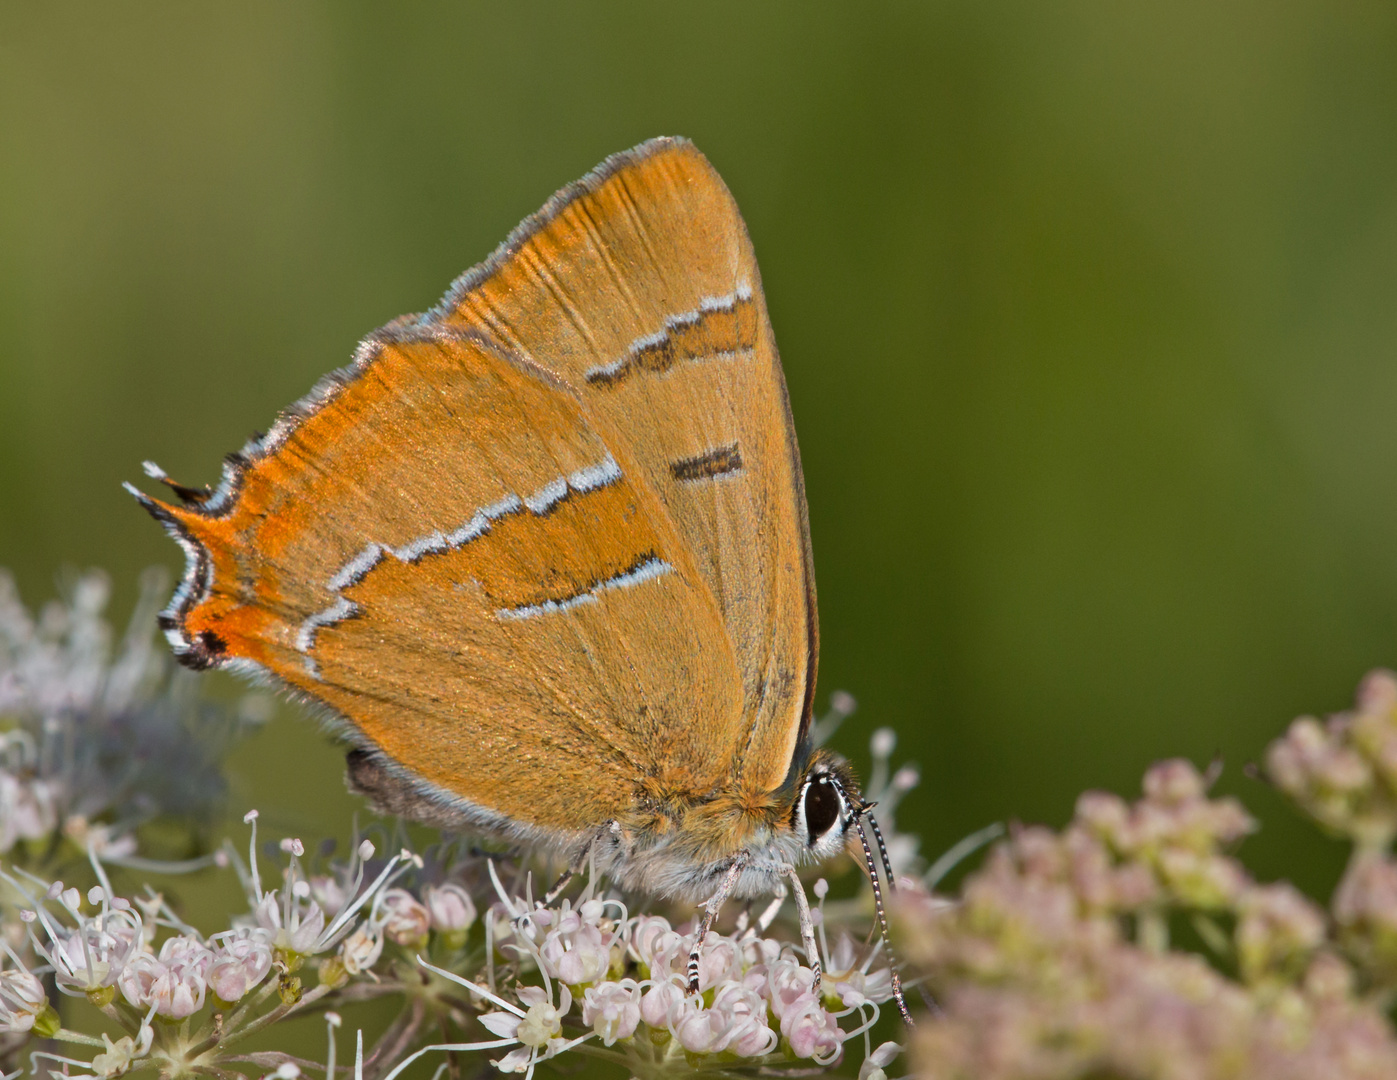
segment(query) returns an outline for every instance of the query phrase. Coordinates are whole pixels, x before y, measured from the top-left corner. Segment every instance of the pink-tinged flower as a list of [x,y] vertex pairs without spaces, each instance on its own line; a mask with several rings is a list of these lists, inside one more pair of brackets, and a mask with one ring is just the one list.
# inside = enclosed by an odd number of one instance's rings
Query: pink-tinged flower
[[0,853],[7,852],[17,840],[38,840],[49,836],[57,826],[58,791],[54,784],[40,778],[23,780],[0,768]]
[[640,1002],[641,994],[639,984],[630,978],[618,982],[606,983],[599,987],[588,987],[583,996],[582,1018],[603,1040],[604,1045],[610,1046],[619,1040],[632,1038],[641,1018]]
[[583,926],[570,935],[553,931],[546,937],[540,951],[545,963],[545,969],[566,984],[574,986],[598,981],[607,973],[610,959],[609,943],[596,926]]
[[[389,885],[412,865],[421,866],[421,859],[405,850],[389,859],[376,878],[362,889],[366,860],[373,855],[373,845],[366,840],[359,844],[344,875],[342,893],[349,900],[327,921],[325,910],[313,896],[315,890],[303,874],[299,861],[303,846],[299,840],[289,839],[280,845],[290,856],[281,888],[263,893],[257,855],[257,810],[244,815],[244,821],[252,827],[249,847],[247,888],[257,925],[264,931],[269,944],[275,951],[302,956],[311,956],[334,948],[353,928],[360,912],[371,905],[376,917],[388,892],[403,892],[388,889]],[[421,909],[423,928],[420,937],[425,938],[426,911]]]
[[1355,972],[1344,960],[1330,952],[1319,952],[1313,959],[1305,972],[1303,982],[1306,995],[1322,1005],[1343,1007],[1355,989]]
[[437,1050],[494,1049],[502,1043],[519,1042],[521,1046],[499,1059],[492,1059],[491,1064],[503,1072],[524,1072],[531,1075],[537,1063],[564,1052],[582,1042],[595,1037],[592,1032],[570,1041],[561,1037],[562,1019],[571,1008],[572,1000],[568,987],[558,985],[558,1003],[554,1006],[547,991],[540,987],[526,986],[517,990],[517,998],[527,1011],[508,1002],[491,991],[447,970],[432,965],[418,957],[418,964],[424,969],[465,988],[474,995],[500,1006],[500,1010],[485,1014],[478,1019],[496,1037],[497,1041],[466,1045],[448,1044],[424,1048],[401,1062],[390,1076],[395,1076],[408,1064],[425,1053]]
[[1238,904],[1239,917],[1235,933],[1238,964],[1244,978],[1253,981],[1268,975],[1294,976],[1304,969],[1310,956],[1325,940],[1326,925],[1323,911],[1291,885],[1284,883],[1248,887]]
[[814,993],[806,993],[787,1003],[780,1017],[781,1032],[796,1057],[812,1059],[823,1065],[832,1064],[842,1053],[842,1032],[834,1018],[824,1008]]
[[774,939],[755,936],[750,936],[739,939],[738,943],[742,951],[741,965],[745,970],[755,966],[770,964],[779,958],[782,947],[782,943]]
[[272,946],[285,952],[306,955],[322,951],[321,937],[325,927],[325,914],[317,902],[284,890],[265,894],[257,906],[255,916],[259,927],[269,933]]
[[162,961],[174,967],[190,970],[196,970],[201,974],[206,974],[214,959],[213,953],[199,938],[189,935],[177,935],[167,939],[162,945],[159,956]]
[[410,948],[420,946],[427,938],[430,925],[430,915],[427,908],[407,891],[401,888],[390,888],[383,893],[378,910],[378,917],[388,938],[397,944]]
[[742,1057],[761,1057],[776,1050],[779,1038],[767,1021],[767,1003],[758,992],[740,983],[730,981],[720,986],[715,993],[711,1011],[722,1017],[726,1033],[723,1049]]
[[683,1048],[690,1053],[705,1054],[720,1052],[727,1044],[729,1020],[723,1014],[704,1007],[702,999],[698,997],[686,997],[678,1014],[671,1020],[670,1029]]
[[51,939],[51,948],[39,950],[54,967],[55,981],[60,990],[72,994],[94,993],[115,985],[120,974],[141,944],[141,925],[139,919],[131,911],[113,911],[91,919],[82,919],[77,928],[66,931],[54,926],[40,913]]
[[827,995],[831,992],[840,999],[846,1008],[853,1008],[870,1001],[880,1003],[892,999],[891,972],[885,967],[872,971],[865,970],[872,958],[861,965],[858,961],[860,950],[848,932],[842,930],[836,939],[826,963],[822,992]]
[[855,1008],[868,1002],[881,1003],[891,1000],[893,996],[891,972],[886,968],[881,968],[875,971],[867,972],[855,970],[844,975],[833,983],[835,993],[846,1008]]
[[37,1018],[49,1006],[41,980],[22,968],[0,972],[0,1032],[15,1033],[29,1032],[33,1027]]
[[320,874],[309,876],[308,881],[311,897],[327,915],[333,916],[343,909],[349,898],[343,884],[335,876]]
[[351,975],[359,974],[370,969],[380,958],[384,944],[382,931],[370,922],[364,922],[341,943],[340,959],[346,971]]
[[1397,788],[1397,713],[1391,705],[1397,686],[1392,673],[1380,670],[1370,673],[1359,687],[1355,710],[1335,715],[1322,724],[1312,717],[1301,717],[1267,750],[1266,769],[1273,782],[1326,827],[1352,837],[1363,849],[1378,850],[1387,847],[1397,833],[1397,804],[1390,793]]
[[166,941],[158,958],[148,953],[139,953],[125,966],[118,980],[119,989],[130,1004],[141,1009],[154,1007],[158,1015],[168,1019],[184,1019],[203,1007],[207,985],[207,973],[213,961],[213,954],[197,940],[189,937],[175,937]]
[[642,995],[639,1006],[641,1017],[648,1026],[655,1030],[662,1030],[667,1028],[683,1006],[686,995],[684,989],[674,981],[665,980],[653,983]]
[[459,884],[447,883],[440,886],[429,887],[425,890],[424,899],[430,918],[432,928],[442,933],[460,933],[469,929],[477,918],[477,909],[471,897]]
[[665,918],[657,916],[641,915],[633,919],[629,942],[632,953],[641,963],[649,967],[657,945],[661,938],[673,932],[671,925]]
[[774,1014],[779,1018],[784,1017],[786,1010],[813,993],[814,972],[793,960],[781,959],[766,967],[766,997]]
[[207,979],[209,987],[220,1000],[230,1004],[238,1001],[261,982],[269,972],[272,964],[272,951],[261,932],[243,929],[215,936],[213,956]]
[[1076,819],[1120,854],[1130,850],[1135,846],[1130,824],[1130,813],[1128,805],[1124,799],[1113,793],[1098,791],[1086,791],[1078,797],[1076,805]]
[[1334,917],[1348,951],[1362,965],[1389,980],[1397,970],[1397,862],[1380,853],[1359,851],[1351,861],[1335,893],[1333,904]]
[[1169,848],[1159,853],[1158,869],[1167,888],[1179,902],[1186,906],[1204,909],[1214,909],[1228,906],[1240,897],[1247,883],[1245,872],[1234,860],[1215,854],[1200,854],[1181,848]]
[[635,921],[630,940],[631,950],[653,979],[663,979],[671,975],[684,975],[690,948],[690,940],[672,929],[668,921],[662,917],[640,916]]
[[[699,988],[701,992],[730,979],[740,979],[742,974],[741,958],[737,947],[731,939],[710,931],[703,944],[699,958]],[[686,938],[684,943],[692,950],[692,938]],[[684,962],[687,968],[687,955]]]
[[546,933],[539,949],[542,966],[549,975],[570,986],[599,982],[609,969],[612,934],[604,934],[595,921],[601,914],[601,905],[594,901],[595,910],[572,911],[566,908],[560,913],[555,926]]
[[1195,766],[1186,759],[1170,759],[1155,764],[1146,772],[1142,785],[1146,798],[1168,805],[1179,805],[1204,798],[1207,789],[1204,779]]

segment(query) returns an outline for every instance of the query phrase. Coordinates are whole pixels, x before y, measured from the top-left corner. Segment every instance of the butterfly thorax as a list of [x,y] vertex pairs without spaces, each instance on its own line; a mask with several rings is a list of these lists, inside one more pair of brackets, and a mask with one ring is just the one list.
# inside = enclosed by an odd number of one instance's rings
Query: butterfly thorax
[[670,792],[666,798],[649,801],[643,795],[635,811],[620,817],[601,834],[592,849],[600,869],[624,888],[690,898],[706,897],[737,860],[745,864],[734,896],[769,894],[781,878],[780,867],[829,856],[843,848],[843,829],[821,847],[820,841],[834,826],[826,826],[812,834],[797,809],[813,777],[832,777],[853,806],[860,805],[857,780],[849,764],[831,751],[820,749],[808,754],[803,768],[792,769],[792,779],[776,791],[762,792],[736,786],[699,797]]

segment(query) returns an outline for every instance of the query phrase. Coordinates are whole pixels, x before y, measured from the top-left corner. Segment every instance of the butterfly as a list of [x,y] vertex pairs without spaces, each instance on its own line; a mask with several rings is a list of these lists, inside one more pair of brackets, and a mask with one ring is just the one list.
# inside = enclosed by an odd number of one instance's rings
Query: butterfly
[[[188,489],[146,463],[181,499],[173,505],[127,487],[185,550],[187,570],[160,622],[179,660],[195,669],[217,667],[277,681],[326,712],[350,742],[349,782],[383,812],[539,847],[578,869],[589,862],[624,888],[705,901],[705,933],[724,901],[794,887],[808,957],[820,977],[811,919],[795,866],[840,854],[857,835],[876,891],[879,877],[864,825],[887,852],[847,761],[810,743],[819,632],[804,483],[788,398],[751,242],[733,197],[705,157],[686,139],[658,138],[615,156],[555,195],[424,314],[400,317],[363,340],[351,365],[330,375],[226,463],[217,489]],[[697,990],[698,944],[689,962],[690,990]]]

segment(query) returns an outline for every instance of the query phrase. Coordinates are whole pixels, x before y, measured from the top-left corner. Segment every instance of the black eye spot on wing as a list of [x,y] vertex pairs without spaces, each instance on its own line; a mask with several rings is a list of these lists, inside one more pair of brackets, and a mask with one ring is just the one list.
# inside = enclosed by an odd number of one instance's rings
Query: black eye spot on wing
[[840,799],[833,785],[823,777],[817,777],[810,782],[806,789],[804,800],[805,816],[809,845],[814,846],[816,842],[838,823],[840,812]]

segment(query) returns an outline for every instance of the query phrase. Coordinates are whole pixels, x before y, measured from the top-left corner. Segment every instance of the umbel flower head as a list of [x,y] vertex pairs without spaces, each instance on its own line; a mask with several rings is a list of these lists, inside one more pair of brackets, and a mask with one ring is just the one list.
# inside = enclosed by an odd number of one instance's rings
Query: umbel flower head
[[[443,1050],[481,1051],[498,1072],[532,1075],[538,1064],[574,1051],[614,1062],[640,1078],[687,1072],[770,1074],[837,1064],[853,1042],[867,1061],[888,1063],[897,1047],[873,1048],[868,1035],[893,990],[881,945],[863,946],[822,917],[822,931],[836,931],[835,948],[821,947],[826,980],[817,992],[810,961],[795,944],[766,935],[779,902],[754,923],[744,917],[732,934],[707,933],[702,954],[700,995],[687,994],[685,969],[697,928],[695,917],[678,924],[661,915],[631,915],[620,898],[599,896],[591,884],[577,897],[542,903],[503,884],[494,859],[455,861],[433,857],[430,883],[423,858],[404,852],[373,866],[374,846],[365,840],[334,876],[346,884],[343,904],[328,917],[315,898],[302,866],[303,844],[283,840],[281,886],[264,889],[255,837],[246,864],[230,859],[247,887],[249,914],[234,917],[232,926],[208,935],[182,922],[157,893],[132,899],[114,895],[99,859],[91,865],[102,883],[87,892],[23,875],[8,877],[12,888],[27,899],[20,923],[64,995],[85,997],[123,1030],[100,1032],[100,1050],[86,1061],[42,1051],[35,1058],[104,1079],[147,1071],[173,1076],[192,1066],[219,1074],[241,1060],[232,1049],[244,1035],[311,1008],[393,993],[412,1003],[385,1037],[392,1059],[370,1055],[372,1076],[390,1080],[419,1056]],[[0,975],[0,1020],[6,1031],[94,1045],[92,1037],[61,1028],[40,979],[17,961]],[[473,1040],[430,1046],[403,1057],[435,1024],[422,1023],[433,1016]],[[277,1077],[299,1076],[297,1064],[283,1055],[264,1053],[256,1061],[278,1065]],[[485,881],[494,898],[467,890],[468,880]],[[483,908],[488,917],[465,926],[466,913]],[[317,981],[308,988],[294,972],[311,970]],[[826,888],[817,886],[821,915]]]
[[[904,888],[896,908],[910,956],[942,1007],[919,1028],[913,1051],[922,1074],[950,1080],[1077,1080],[1104,1076],[1167,1080],[1397,1078],[1397,1041],[1387,1017],[1397,984],[1397,870],[1388,850],[1397,816],[1388,775],[1397,776],[1397,679],[1380,671],[1363,681],[1355,710],[1321,723],[1302,717],[1267,753],[1267,770],[1279,786],[1328,829],[1355,839],[1354,855],[1327,911],[1286,883],[1259,884],[1229,852],[1256,825],[1235,800],[1209,797],[1210,780],[1186,761],[1163,762],[1146,773],[1143,798],[1131,803],[1106,793],[1085,793],[1065,830],[1016,827],[952,899]],[[1202,953],[1170,946],[1171,928],[1183,924],[1205,944]]]
[[[490,913],[500,928],[500,952],[511,960],[518,979],[508,993],[500,989],[492,966],[484,985],[419,957],[417,962],[426,971],[493,1006],[478,1018],[490,1039],[425,1047],[405,1060],[384,1079],[391,1080],[420,1056],[439,1051],[505,1051],[490,1059],[498,1071],[531,1074],[540,1063],[581,1048],[645,1077],[718,1068],[756,1072],[786,1071],[799,1061],[826,1067],[839,1062],[849,1041],[860,1041],[866,1057],[874,1055],[867,1036],[892,994],[892,981],[879,945],[858,951],[847,936],[839,938],[841,951],[822,958],[829,975],[817,993],[812,969],[796,945],[763,936],[763,925],[744,923],[731,935],[708,932],[701,955],[699,995],[687,994],[685,966],[694,942],[696,920],[686,930],[657,915],[631,915],[619,900],[598,898],[590,886],[576,902],[566,899],[553,908],[514,894],[504,886],[489,864],[497,896]],[[887,1064],[896,1048],[880,1047],[877,1059]]]
[[0,853],[18,861],[48,856],[55,836],[68,837],[83,857],[91,846],[110,862],[135,852],[134,826],[163,814],[188,822],[204,821],[225,795],[220,759],[234,735],[265,714],[265,700],[252,694],[235,713],[201,699],[198,677],[176,669],[162,643],[155,641],[155,611],[166,586],[161,570],[142,575],[140,597],[129,627],[119,643],[103,616],[110,590],[106,576],[95,570],[68,580],[63,596],[32,616],[21,604],[11,574],[0,568]]

